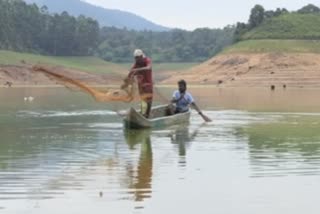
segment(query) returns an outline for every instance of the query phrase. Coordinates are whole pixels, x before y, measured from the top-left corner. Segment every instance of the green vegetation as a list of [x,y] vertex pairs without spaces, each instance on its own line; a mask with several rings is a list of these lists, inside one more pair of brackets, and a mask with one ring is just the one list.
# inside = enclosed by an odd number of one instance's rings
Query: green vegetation
[[41,53],[43,54],[64,56],[69,55],[75,55],[80,56],[89,55],[95,47],[96,47],[99,35],[99,23],[93,19],[80,16],[76,18],[71,16],[66,12],[61,13],[61,15],[57,14],[52,15],[48,14],[47,8],[43,6],[40,10],[35,4],[31,5],[27,5],[23,0],[2,0],[0,3],[0,49],[11,50],[25,52]]
[[232,46],[225,49],[222,53],[255,53],[272,52],[276,52],[309,53],[320,53],[320,40],[245,40],[247,41],[243,41],[239,42]]
[[[296,11],[290,12],[284,8],[278,8],[274,11],[271,10],[267,11],[260,5],[256,5],[252,8],[248,23],[237,23],[235,31],[235,41],[254,40],[252,39],[261,40],[259,39],[268,40],[272,39],[275,40],[320,40],[320,8],[314,5],[309,4]],[[310,49],[309,45],[310,43],[295,43],[299,45],[298,49],[300,49],[301,45],[308,45],[304,49]],[[280,49],[285,50],[287,44],[281,45],[280,43]],[[274,44],[269,44],[274,47],[271,49],[277,48]],[[265,42],[261,45],[264,46]],[[290,42],[294,45],[294,43]]]
[[248,53],[278,52],[307,53],[320,53],[320,9],[312,4],[310,4],[294,12],[290,12],[283,8],[278,8],[274,11],[265,11],[261,5],[256,5],[252,8],[248,23],[237,23],[235,34],[235,38],[238,42],[230,47],[225,48],[221,53],[237,53],[241,52]]
[[0,64],[9,65],[7,64],[14,65],[21,65],[24,63],[30,64],[32,65],[40,63],[41,64],[46,64],[66,67],[88,72],[95,73],[115,73],[122,69],[123,72],[124,68],[120,65],[105,61],[101,59],[94,57],[67,57],[49,56],[45,56],[33,54],[25,53],[20,53],[9,51],[0,51]]
[[308,39],[306,40],[320,39],[320,13],[314,14],[287,13],[271,19],[267,20],[257,27],[246,33],[242,36],[242,40],[253,39]]
[[21,0],[0,0],[0,49],[41,54],[45,55],[64,56],[97,56],[107,61],[118,62],[131,62],[134,49],[139,48],[143,49],[147,54],[152,56],[154,62],[199,62],[208,59],[233,42],[234,26],[228,26],[223,29],[209,29],[207,28],[197,29],[191,32],[177,29],[166,32],[140,31],[136,31],[125,29],[118,29],[114,27],[100,27],[97,21],[82,15],[76,17],[69,15],[67,11],[60,14],[48,14],[50,9],[44,6],[40,8],[35,4],[29,5]]
[[[40,63],[41,64],[45,64],[57,66],[61,66],[87,72],[103,74],[104,73],[116,73],[122,71],[129,70],[132,64],[128,63],[116,64],[111,62],[107,62],[103,60],[96,57],[71,57],[49,56],[45,56],[27,53],[21,53],[10,51],[0,51],[0,64],[5,65],[22,65],[26,63],[32,65]],[[196,65],[196,63],[154,63],[152,68],[156,71],[177,70],[186,69]]]
[[229,26],[223,29],[209,29],[207,28],[197,29],[191,32],[177,29],[167,32],[157,32],[145,31],[141,32],[131,31],[125,29],[107,28],[101,28],[100,41],[97,50],[97,55],[108,61],[121,62],[128,62],[132,61],[132,53],[134,49],[138,47],[144,50],[148,56],[152,56],[153,62],[201,62],[213,56],[219,52],[225,47],[233,43],[234,26]]
[[[180,70],[186,68],[184,63],[189,62],[199,63],[212,57],[236,41],[262,40],[258,42],[250,41],[245,43],[241,42],[223,52],[238,51],[254,52],[275,51],[304,52],[318,52],[318,43],[311,40],[320,40],[320,8],[310,4],[294,12],[290,12],[284,8],[266,11],[261,5],[256,5],[252,8],[248,23],[239,23],[235,26],[227,26],[222,29],[201,28],[190,31],[175,29],[165,32],[137,31],[112,27],[100,27],[97,21],[82,15],[76,17],[69,15],[67,11],[60,14],[48,14],[50,9],[45,6],[40,8],[34,4],[30,5],[21,0],[1,0],[0,5],[0,50],[7,50],[55,56],[94,56],[110,62],[121,63],[132,63],[132,51],[137,48],[143,49],[147,55],[151,56],[157,70],[168,70],[177,66],[181,66]],[[51,58],[72,67],[83,70],[91,70],[91,64],[95,58],[84,58],[78,61],[79,58]],[[105,63],[99,68],[100,62],[96,62],[95,70],[104,70]],[[158,64],[167,62],[179,64],[160,65]],[[299,42],[294,40],[310,40],[305,42]],[[288,39],[293,41],[281,42]],[[91,63],[86,63],[87,59]]]

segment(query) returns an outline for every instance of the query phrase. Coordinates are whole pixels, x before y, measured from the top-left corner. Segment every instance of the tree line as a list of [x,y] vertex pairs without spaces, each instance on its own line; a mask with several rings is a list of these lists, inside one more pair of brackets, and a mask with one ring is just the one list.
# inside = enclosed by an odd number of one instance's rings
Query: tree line
[[[258,27],[267,20],[277,17],[290,12],[283,8],[278,8],[274,11],[271,10],[267,11],[260,5],[255,5],[252,9],[247,23],[239,23],[220,29],[201,28],[191,31],[176,29],[169,31],[161,32],[128,30],[127,28],[120,29],[113,27],[100,27],[96,20],[81,15],[77,17],[71,16],[66,12],[50,14],[46,5],[40,8],[35,4],[27,4],[21,0],[0,0],[0,49],[36,53],[45,55],[66,56],[81,56],[94,55],[106,60],[116,62],[127,62],[132,61],[132,51],[136,48],[141,48],[156,62],[199,62],[208,59],[221,51],[224,47],[228,46],[241,39],[244,34]],[[310,4],[293,13],[306,14],[320,14],[320,8]]]
[[86,55],[91,53],[97,44],[99,33],[99,24],[93,19],[82,16],[76,18],[71,16],[66,12],[59,14],[49,15],[47,7],[38,8],[35,4],[29,5],[21,0],[0,0],[0,48],[9,50],[29,52],[54,55]]
[[154,61],[161,62],[196,62],[204,60],[216,54],[224,47],[232,43],[233,39],[234,26],[228,26],[223,29],[213,29],[205,28],[188,31],[176,29],[164,32],[142,31],[127,30],[126,28],[120,29],[113,27],[100,27],[97,21],[81,15],[77,17],[72,16],[65,12],[58,14],[50,14],[46,5],[40,8],[35,4],[28,4],[21,0],[0,0],[0,48],[8,50],[37,53],[45,55],[65,56],[72,55],[77,56],[94,55],[109,61],[120,62],[125,62],[132,61],[132,51],[136,48],[144,49],[147,54],[152,56]]
[[299,14],[315,14],[320,15],[320,8],[312,4],[309,4],[296,11],[290,12],[287,9],[283,8],[278,8],[275,10],[265,10],[262,5],[256,4],[251,10],[251,11],[248,22],[246,23],[239,22],[236,24],[235,35],[234,39],[237,41],[241,40],[243,35],[247,33],[255,28],[259,26],[263,23],[270,20],[275,17],[278,17],[284,14],[294,13]]
[[222,29],[211,29],[205,28],[197,29],[192,32],[178,29],[175,29],[167,32],[135,31],[123,29],[109,28],[105,27],[101,29],[100,38],[100,42],[97,49],[97,54],[102,58],[109,61],[114,61],[118,62],[132,60],[132,50],[138,47],[144,50],[146,54],[152,56],[154,62],[197,62],[202,61],[211,57],[233,42],[233,38],[234,26],[229,26]]

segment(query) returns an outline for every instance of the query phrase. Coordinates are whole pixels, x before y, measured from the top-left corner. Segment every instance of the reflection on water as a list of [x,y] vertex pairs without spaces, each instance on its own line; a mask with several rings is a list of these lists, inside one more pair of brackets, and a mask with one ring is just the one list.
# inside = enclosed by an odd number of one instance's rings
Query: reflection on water
[[[304,113],[284,111],[284,106],[280,106],[281,111],[249,112],[237,108],[225,109],[215,105],[217,101],[208,94],[199,93],[199,102],[208,116],[213,118],[214,122],[205,124],[196,112],[191,115],[190,125],[174,126],[156,130],[124,130],[121,118],[115,113],[114,109],[126,109],[124,105],[98,104],[83,95],[55,89],[47,91],[14,91],[12,99],[7,99],[4,92],[0,92],[0,213],[10,214],[29,213],[115,213],[197,213],[244,213],[248,214],[263,213],[287,213],[296,214],[305,212],[317,214],[320,207],[317,198],[320,187],[320,113]],[[30,94],[36,98],[33,103],[25,103],[19,98]],[[201,102],[206,95],[206,103]],[[242,107],[249,104],[239,103]]]
[[186,157],[185,159],[187,147],[189,147],[192,141],[193,141],[201,127],[205,125],[205,123],[201,124],[194,128],[194,129],[191,134],[189,130],[190,129],[188,123],[187,125],[185,124],[180,126],[174,127],[173,131],[169,134],[171,141],[171,143],[177,145],[178,149],[179,158],[179,162],[180,166],[185,167],[186,165]]
[[312,116],[296,116],[292,118],[288,118],[284,121],[275,123],[259,124],[252,126],[246,128],[245,132],[248,136],[250,157],[251,164],[255,176],[287,176],[288,174],[305,175],[320,174],[320,134],[319,129],[320,125],[317,119]]
[[134,166],[130,165],[127,166],[128,176],[130,179],[128,188],[130,189],[130,193],[134,194],[134,201],[142,201],[146,198],[150,198],[152,193],[151,183],[152,181],[152,147],[150,135],[150,130],[124,130],[125,138],[128,145],[130,149],[135,149],[136,146],[140,146],[140,155],[139,160],[137,165],[137,169],[134,169]]
[[178,128],[170,135],[172,143],[177,145],[178,147],[178,152],[180,156],[185,156],[186,154],[186,144],[190,142],[193,139],[189,138],[189,133],[188,126],[182,125],[184,126],[182,126]]

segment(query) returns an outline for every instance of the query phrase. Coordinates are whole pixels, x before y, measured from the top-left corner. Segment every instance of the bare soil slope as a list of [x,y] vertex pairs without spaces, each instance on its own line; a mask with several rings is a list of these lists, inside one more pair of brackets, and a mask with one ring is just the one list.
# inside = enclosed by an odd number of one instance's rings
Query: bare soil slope
[[261,53],[249,54],[234,53],[232,54],[223,54],[215,57],[205,62],[186,71],[181,71],[162,81],[163,84],[174,84],[180,79],[184,79],[190,84],[200,84],[219,85],[239,87],[249,87],[272,86],[270,85],[285,87],[320,87],[320,54],[306,53]]
[[[171,84],[175,85],[178,80],[185,79],[191,85],[197,85],[201,84],[208,85],[218,85],[234,87],[268,87],[272,86],[279,87],[320,87],[320,54],[308,53],[233,53],[219,55],[203,63],[188,70],[180,71],[167,71],[160,74],[154,73],[154,81],[158,84]],[[16,66],[0,65],[0,86],[6,86],[10,85],[15,86],[57,85],[57,83],[43,74],[32,71],[31,66],[27,65]],[[104,75],[92,74],[72,69],[57,66],[52,68],[56,73],[61,73],[69,77],[83,82],[87,84],[98,85],[106,85],[110,84],[117,85],[121,84],[121,80],[127,73],[126,71],[120,72],[119,75]]]

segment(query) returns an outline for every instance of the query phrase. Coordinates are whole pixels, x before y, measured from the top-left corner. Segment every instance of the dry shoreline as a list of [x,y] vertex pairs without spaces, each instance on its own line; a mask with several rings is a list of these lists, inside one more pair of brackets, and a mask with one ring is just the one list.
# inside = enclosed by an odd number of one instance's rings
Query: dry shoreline
[[276,88],[284,87],[305,88],[320,88],[320,54],[310,53],[233,53],[231,54],[222,54],[212,58],[203,63],[184,72],[181,72],[166,79],[161,83],[166,84],[171,84],[176,82],[180,79],[185,79],[189,85],[196,84],[211,84],[223,86],[238,87],[269,87],[273,86]]
[[[284,88],[320,88],[320,54],[310,53],[234,53],[230,54],[222,54],[212,58],[207,61],[188,70],[178,71],[154,72],[155,87],[168,88],[176,87],[177,81],[181,79],[186,79],[189,88],[222,88],[237,87],[241,88],[245,87],[250,88],[273,88],[277,89]],[[34,72],[30,66],[0,65],[0,88],[10,87],[19,88],[27,87],[32,88],[46,88],[63,87],[57,82],[40,73]],[[112,88],[119,88],[122,82],[121,75],[115,76],[99,75],[67,68],[60,67],[53,71],[62,74],[93,87],[101,88],[105,87]]]
[[[236,88],[246,89],[244,88],[250,89],[254,88],[261,89],[271,89],[270,87],[264,86],[237,86],[225,85],[227,86],[219,85],[208,85],[194,84],[190,84],[189,83],[188,88],[198,88],[219,89],[238,89]],[[65,88],[65,86],[61,85],[13,85],[9,87],[8,86],[0,85],[0,89],[17,88]],[[88,84],[88,86],[95,88],[110,88],[114,89],[119,88],[119,85],[100,85]],[[164,85],[160,84],[162,85],[157,85],[154,87],[161,88],[175,88],[178,86],[175,84],[168,84]],[[297,86],[293,86],[288,88],[297,89],[320,89],[320,87],[310,87]],[[279,90],[283,88],[280,87],[275,87],[275,90]]]

